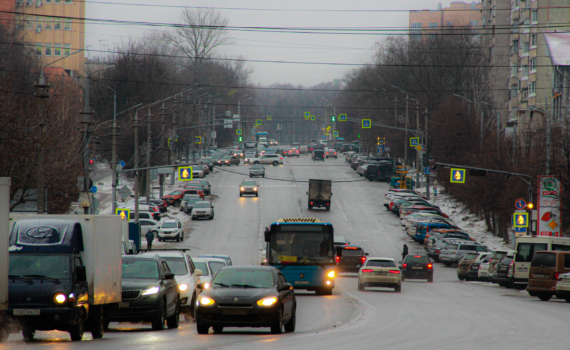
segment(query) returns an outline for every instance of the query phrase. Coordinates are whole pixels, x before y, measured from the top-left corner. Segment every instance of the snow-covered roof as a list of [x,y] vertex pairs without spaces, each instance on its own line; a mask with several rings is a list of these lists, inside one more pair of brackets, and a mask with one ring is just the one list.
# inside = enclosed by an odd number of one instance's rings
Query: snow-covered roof
[[550,33],[544,33],[550,55],[551,60],[554,65],[559,66],[570,66],[570,32],[558,32],[554,33],[552,32]]

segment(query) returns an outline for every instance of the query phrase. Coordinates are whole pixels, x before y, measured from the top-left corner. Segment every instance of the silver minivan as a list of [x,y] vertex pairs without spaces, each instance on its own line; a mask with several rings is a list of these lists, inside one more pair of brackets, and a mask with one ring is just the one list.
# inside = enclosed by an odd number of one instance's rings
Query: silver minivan
[[463,256],[469,253],[487,252],[489,250],[487,248],[475,242],[461,243],[455,243],[447,244],[441,251],[439,258],[446,266],[450,266],[457,263],[461,260]]

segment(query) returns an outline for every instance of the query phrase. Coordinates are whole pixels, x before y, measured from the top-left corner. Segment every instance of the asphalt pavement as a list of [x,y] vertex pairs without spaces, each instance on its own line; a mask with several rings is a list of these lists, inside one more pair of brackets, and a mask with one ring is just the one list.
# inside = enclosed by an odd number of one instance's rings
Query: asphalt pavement
[[[194,323],[184,322],[179,329],[153,332],[147,324],[114,323],[103,339],[94,341],[88,332],[81,343],[70,342],[68,334],[63,332],[37,332],[35,342],[25,343],[19,334],[11,335],[8,342],[1,345],[1,349],[31,349],[39,346],[49,349],[201,349],[208,348],[257,349],[342,349],[368,348],[403,349],[479,349],[483,348],[532,349],[548,347],[567,348],[565,328],[570,308],[565,302],[555,299],[544,303],[522,291],[510,290],[486,283],[458,281],[454,267],[448,268],[435,263],[434,282],[403,281],[401,293],[395,293],[390,289],[369,289],[359,293],[355,273],[339,276],[332,296],[316,296],[312,293],[298,292],[297,330],[294,334],[270,335],[268,329],[227,328],[222,335],[197,335]],[[248,166],[234,166],[217,169],[207,178],[212,185],[212,200],[215,206],[215,220],[190,221],[190,231],[184,242],[167,244],[172,247],[190,248],[192,257],[204,253],[230,254],[235,265],[259,265],[264,228],[281,217],[314,217],[333,224],[336,235],[343,235],[352,243],[361,244],[371,257],[385,256],[400,260],[402,244],[408,244],[411,253],[423,251],[420,247],[407,239],[398,218],[383,207],[383,198],[388,188],[386,183],[370,182],[357,175],[342,158],[313,163],[308,157],[285,159],[284,166],[266,166],[266,178],[257,179],[260,188],[259,197],[239,197],[239,184],[245,178],[249,179]],[[307,210],[308,178],[333,179],[331,211]]]

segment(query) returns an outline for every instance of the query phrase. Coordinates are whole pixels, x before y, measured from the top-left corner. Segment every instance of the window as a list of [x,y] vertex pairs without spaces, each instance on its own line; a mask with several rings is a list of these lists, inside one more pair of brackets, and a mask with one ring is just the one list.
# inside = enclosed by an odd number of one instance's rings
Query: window
[[59,18],[54,18],[54,30],[61,30],[61,19]]
[[71,51],[71,44],[64,44],[63,49],[63,55],[66,56],[70,55]]
[[523,65],[522,68],[522,77],[528,77],[529,73],[528,65]]
[[536,82],[529,82],[528,85],[528,90],[529,96],[531,95],[535,95],[536,93]]
[[537,65],[537,59],[535,58],[530,58],[529,61],[530,71],[532,72],[536,71]]
[[71,4],[72,2],[72,0],[65,0],[64,3],[67,4]]
[[518,68],[516,64],[512,64],[511,67],[511,76],[516,76],[517,74]]
[[45,49],[44,53],[45,51],[45,56],[52,56],[52,45],[51,43],[47,43],[45,44],[44,45]]
[[516,33],[518,32],[518,28],[519,28],[518,22],[514,22],[514,24],[513,22],[511,26],[512,32],[512,33]]
[[564,256],[564,268],[568,269],[569,267],[570,269],[570,255],[566,254]]
[[35,55],[37,56],[41,56],[42,54],[42,44],[40,43],[36,43],[35,46]]
[[41,31],[43,28],[43,21],[42,17],[38,16],[35,18],[36,28],[37,29],[39,29]]
[[523,22],[524,25],[526,26],[530,25],[530,18],[525,18]]
[[517,252],[515,262],[531,262],[535,251],[547,250],[547,243],[519,243],[516,250]]
[[52,18],[50,17],[45,17],[45,28],[43,29],[48,30],[52,30]]
[[61,44],[54,44],[54,56],[60,56],[62,55],[61,46],[62,48]]
[[529,53],[529,42],[523,42],[523,53]]
[[471,19],[470,24],[472,27],[476,27],[479,26],[479,21],[473,20],[472,21]]
[[68,30],[67,31],[71,30],[71,19],[64,19],[64,30]]
[[551,250],[558,251],[570,251],[570,246],[561,245],[553,244]]
[[531,21],[532,23],[536,23],[538,19],[538,10],[531,10]]
[[54,0],[56,4],[61,3],[62,3],[62,0]]
[[447,21],[447,26],[453,26],[453,22],[451,21]]
[[518,87],[518,85],[511,85],[510,96],[511,99],[513,99],[517,97]]
[[436,22],[431,22],[433,23],[429,23],[429,28],[436,28],[438,27],[438,23]]
[[518,54],[519,42],[518,40],[514,40],[513,42],[512,40],[511,53],[512,54]]
[[46,5],[47,4],[51,4],[53,0],[45,0]]
[[531,263],[531,267],[556,267],[556,254],[554,253],[536,253],[532,259]]
[[530,46],[532,47],[536,47],[537,45],[537,38],[536,34],[531,34],[530,37]]
[[33,17],[31,16],[25,16],[25,29],[30,30],[34,28]]

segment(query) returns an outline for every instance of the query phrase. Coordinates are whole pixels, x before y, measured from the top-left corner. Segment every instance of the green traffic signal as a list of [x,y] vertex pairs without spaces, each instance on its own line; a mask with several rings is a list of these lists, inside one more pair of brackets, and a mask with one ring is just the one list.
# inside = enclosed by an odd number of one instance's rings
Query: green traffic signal
[[238,138],[239,142],[242,142],[243,139],[242,136],[239,136]]
[[336,120],[336,116],[332,115],[331,118],[331,122],[335,122]]

